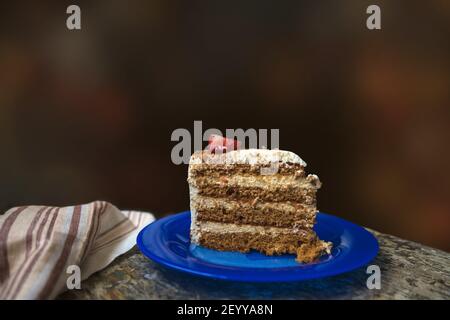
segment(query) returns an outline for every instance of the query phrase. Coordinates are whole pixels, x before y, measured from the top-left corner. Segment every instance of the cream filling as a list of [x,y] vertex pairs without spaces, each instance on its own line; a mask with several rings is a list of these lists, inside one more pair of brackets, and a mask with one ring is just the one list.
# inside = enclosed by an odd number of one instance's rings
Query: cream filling
[[308,177],[300,179],[291,175],[287,176],[277,175],[248,175],[237,174],[229,176],[223,176],[219,178],[200,177],[198,178],[190,178],[189,182],[195,185],[202,182],[208,185],[214,185],[250,188],[255,187],[267,190],[277,187],[291,187],[309,189],[316,189],[320,188],[320,182],[316,175],[308,175]]
[[193,229],[199,232],[208,232],[224,234],[231,233],[251,233],[276,235],[281,234],[297,234],[304,233],[306,236],[309,232],[313,232],[312,230],[310,231],[294,228],[268,227],[264,226],[246,225],[240,225],[229,223],[224,223],[208,221],[197,221],[193,227]]

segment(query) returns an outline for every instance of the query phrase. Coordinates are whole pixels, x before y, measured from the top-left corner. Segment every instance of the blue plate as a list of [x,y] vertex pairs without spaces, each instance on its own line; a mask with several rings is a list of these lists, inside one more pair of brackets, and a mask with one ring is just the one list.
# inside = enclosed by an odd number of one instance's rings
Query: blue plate
[[190,220],[190,212],[186,211],[157,220],[144,228],[137,237],[137,245],[144,255],[156,262],[169,268],[195,275],[224,280],[252,282],[278,282],[297,281],[318,278],[335,275],[350,271],[367,264],[375,257],[379,249],[377,240],[373,235],[360,226],[334,216],[323,213],[317,214],[317,222],[314,228],[320,238],[333,243],[333,249],[330,255],[323,256],[319,261],[309,264],[302,264],[295,262],[295,255],[267,256],[254,251],[246,254],[235,252],[223,252],[192,245],[189,238]]

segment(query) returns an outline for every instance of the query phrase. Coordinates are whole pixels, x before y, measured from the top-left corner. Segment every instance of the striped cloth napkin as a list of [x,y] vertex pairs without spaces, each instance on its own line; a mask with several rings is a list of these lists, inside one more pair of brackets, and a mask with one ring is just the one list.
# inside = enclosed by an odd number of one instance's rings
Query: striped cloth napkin
[[153,214],[135,211],[121,211],[109,203],[97,201],[88,204],[66,207],[30,206],[19,207],[8,210],[5,214],[0,215],[0,299],[53,299],[60,293],[68,289],[68,278],[74,274],[72,270],[77,267],[82,281],[95,272],[104,268],[118,256],[129,250],[135,245],[138,232],[146,225],[154,220]]

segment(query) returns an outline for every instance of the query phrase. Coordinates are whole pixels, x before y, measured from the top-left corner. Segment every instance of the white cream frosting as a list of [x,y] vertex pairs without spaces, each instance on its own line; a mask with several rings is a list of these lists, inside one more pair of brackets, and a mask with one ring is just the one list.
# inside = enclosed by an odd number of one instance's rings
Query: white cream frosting
[[288,163],[299,164],[304,167],[307,165],[298,155],[292,152],[283,150],[259,149],[243,149],[239,150],[235,150],[220,154],[213,154],[207,153],[209,159],[205,159],[206,154],[202,153],[204,157],[202,158],[199,153],[194,153],[190,160],[190,164],[198,164],[204,162],[232,164],[268,165],[275,163]]
[[229,176],[225,176],[221,179],[205,177],[194,179],[191,182],[195,184],[196,180],[205,182],[209,185],[217,185],[227,187],[227,186],[238,187],[255,187],[268,190],[278,187],[292,187],[308,189],[318,189],[321,185],[317,176],[313,175],[309,175],[308,177],[300,179],[292,175],[288,176],[272,175],[248,175],[237,174]]
[[247,233],[268,234],[272,235],[285,234],[290,234],[294,233],[299,234],[303,233],[306,235],[308,232],[304,230],[296,228],[267,227],[265,226],[247,225],[243,224],[241,225],[229,223],[224,223],[208,221],[197,221],[193,226],[192,230],[194,238],[197,239],[200,235],[203,232],[222,233],[220,234],[229,233],[239,233],[243,232]]

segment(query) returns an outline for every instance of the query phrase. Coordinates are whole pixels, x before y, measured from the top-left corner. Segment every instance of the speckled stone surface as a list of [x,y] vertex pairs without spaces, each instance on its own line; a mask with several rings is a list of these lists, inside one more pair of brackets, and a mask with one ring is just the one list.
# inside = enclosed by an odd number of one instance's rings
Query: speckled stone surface
[[58,299],[250,299],[450,299],[450,254],[448,253],[395,237],[369,230],[379,239],[380,251],[376,259],[371,263],[379,266],[381,270],[381,289],[368,290],[366,283],[368,276],[364,267],[348,273],[328,278],[294,283],[260,284],[226,282],[195,277],[164,269],[146,258],[135,248],[117,259],[107,268],[93,275],[82,283],[82,289],[69,291],[60,295]]

